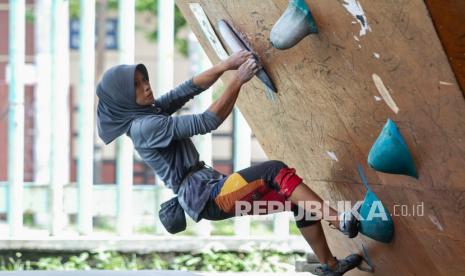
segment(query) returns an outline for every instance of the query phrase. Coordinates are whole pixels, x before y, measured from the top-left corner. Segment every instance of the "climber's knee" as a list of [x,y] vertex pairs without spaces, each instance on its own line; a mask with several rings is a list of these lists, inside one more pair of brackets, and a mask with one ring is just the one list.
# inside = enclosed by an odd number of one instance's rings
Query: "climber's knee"
[[280,169],[274,180],[274,184],[276,184],[277,192],[281,194],[286,198],[288,198],[292,193],[298,185],[302,183],[302,179],[296,174],[296,170],[294,168],[290,168],[286,166]]
[[320,222],[321,220],[315,213],[311,213],[307,212],[302,208],[295,204],[292,204],[291,210],[294,214],[294,216],[296,223],[297,228],[301,228],[313,225]]
[[296,220],[296,225],[298,229],[310,226],[315,224],[320,223],[321,220],[319,219],[304,219],[300,220]]

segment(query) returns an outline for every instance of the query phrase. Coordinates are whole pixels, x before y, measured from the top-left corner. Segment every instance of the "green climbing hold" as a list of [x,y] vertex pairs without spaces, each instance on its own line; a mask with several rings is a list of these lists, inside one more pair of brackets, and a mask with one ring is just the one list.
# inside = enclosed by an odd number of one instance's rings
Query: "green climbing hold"
[[319,33],[314,19],[309,9],[304,0],[289,0],[288,7],[275,24],[272,29],[270,35],[270,41],[273,47],[283,50],[288,49],[294,46],[298,43],[305,37],[310,34]]
[[305,1],[306,0],[291,0],[290,3],[296,7],[304,14],[311,32],[312,33],[318,33],[318,30],[314,19],[309,8],[308,7]]
[[418,179],[418,174],[412,157],[407,146],[396,125],[391,119],[388,119],[379,136],[373,145],[368,156],[368,163],[370,167],[378,171],[386,173],[407,175]]
[[392,219],[388,210],[384,207],[379,199],[373,192],[369,186],[364,174],[361,166],[358,164],[358,172],[361,178],[363,183],[367,190],[364,200],[361,206],[359,211],[361,218],[359,228],[359,232],[375,240],[385,243],[390,243],[394,236],[394,225]]

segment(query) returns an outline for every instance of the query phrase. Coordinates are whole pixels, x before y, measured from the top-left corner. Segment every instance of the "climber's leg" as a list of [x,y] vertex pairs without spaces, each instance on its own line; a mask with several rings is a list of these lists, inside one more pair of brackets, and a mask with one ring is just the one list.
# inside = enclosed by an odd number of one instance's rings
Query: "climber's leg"
[[325,235],[320,221],[315,223],[308,226],[303,227],[299,228],[300,231],[303,236],[312,249],[321,264],[326,264],[332,268],[336,265],[337,261],[331,252],[327,243]]

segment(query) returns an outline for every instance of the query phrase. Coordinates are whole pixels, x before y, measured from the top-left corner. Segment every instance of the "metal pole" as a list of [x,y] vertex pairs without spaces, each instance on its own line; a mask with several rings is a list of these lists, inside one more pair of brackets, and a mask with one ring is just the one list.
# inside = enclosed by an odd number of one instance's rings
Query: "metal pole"
[[16,236],[20,235],[22,231],[23,209],[23,203],[22,199],[23,189],[24,157],[24,84],[23,73],[25,54],[25,0],[9,0],[9,62],[9,108],[8,141],[8,180],[9,184],[8,197],[8,214],[9,232],[10,236]]
[[158,0],[158,59],[157,82],[158,93],[165,93],[171,89],[173,85],[174,69],[174,0]]
[[105,54],[105,42],[106,30],[107,12],[108,0],[97,0],[97,21],[96,23],[98,27],[97,38],[96,50],[95,75],[97,79],[101,76],[104,70],[106,58]]
[[[117,222],[117,231],[119,235],[124,236],[131,235],[132,231],[133,223],[131,215],[132,203],[133,168],[133,144],[125,134],[116,140],[116,179],[118,187]],[[121,64],[134,64],[135,16],[135,0],[120,0],[119,3],[118,25],[119,49],[119,60]]]
[[[51,169],[50,171],[51,163],[51,123],[52,119],[51,106],[51,95],[52,86],[51,65],[52,61],[51,50],[51,28],[52,24],[51,7],[51,1],[47,0],[37,0],[35,7],[35,19],[34,30],[35,40],[35,57],[37,80],[34,91],[34,135],[34,179],[36,184],[51,184]],[[48,211],[43,212],[35,211],[35,222],[40,225],[49,225],[50,215]]]
[[92,198],[93,176],[94,124],[94,103],[95,49],[95,1],[80,0],[80,59],[79,64],[80,68],[79,105],[78,161],[77,166],[78,196],[78,230],[81,235],[87,235],[92,233]]
[[52,90],[51,105],[52,109],[51,166],[51,210],[52,214],[51,235],[59,235],[64,225],[63,194],[63,186],[69,182],[70,158],[70,123],[69,94],[69,15],[68,0],[52,0],[52,30],[51,34],[52,42]]
[[[194,34],[190,32],[189,39],[189,57],[192,69],[192,74],[198,74],[207,69],[211,67],[212,65],[199,43]],[[195,136],[193,140],[194,140],[195,144],[200,156],[200,160],[203,160],[208,166],[213,166],[212,153],[212,133],[207,133],[209,134]],[[212,90],[211,88],[198,95],[194,100],[194,112],[199,113],[203,112],[208,109],[212,102]]]
[[37,83],[35,87],[35,140],[34,150],[35,166],[35,182],[39,184],[46,184],[50,183],[50,157],[51,117],[51,84],[52,80],[51,75],[51,42],[50,33],[52,21],[51,12],[51,2],[48,0],[40,0],[36,2],[35,25],[36,64],[37,72]]
[[[174,0],[158,0],[158,39],[157,43],[158,47],[157,85],[157,90],[158,96],[172,89],[174,72]],[[157,175],[156,180],[156,184],[163,188],[158,189],[157,199],[156,214],[158,213],[159,204],[167,199],[171,195],[170,191],[164,188],[163,182]],[[157,234],[165,234],[167,233],[156,215],[155,226]]]
[[281,212],[273,215],[273,231],[275,236],[280,237],[289,237],[290,234],[289,229],[289,220],[290,222],[289,212]]
[[[198,74],[212,66],[206,55],[200,45],[194,34],[191,32],[188,37],[189,49],[189,58],[193,74]],[[210,133],[203,135],[198,135],[192,138],[200,156],[200,160],[203,160],[208,166],[213,166],[212,157],[212,134]],[[208,109],[212,102],[212,90],[210,89],[203,92],[194,99],[194,113],[200,113]],[[210,236],[212,229],[212,225],[210,221],[206,220],[202,220],[196,224],[195,231],[196,235],[203,236]]]
[[[233,160],[234,172],[248,167],[251,165],[251,132],[250,128],[245,119],[238,109],[239,108],[235,107],[233,113]],[[250,216],[246,216],[242,217],[236,217],[234,221],[235,236],[246,236],[250,235],[250,223],[251,221]]]

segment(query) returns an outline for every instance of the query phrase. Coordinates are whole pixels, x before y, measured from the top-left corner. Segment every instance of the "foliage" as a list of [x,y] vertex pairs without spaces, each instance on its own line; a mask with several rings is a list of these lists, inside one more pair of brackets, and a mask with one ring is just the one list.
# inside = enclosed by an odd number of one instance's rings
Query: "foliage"
[[94,216],[93,219],[94,228],[97,230],[102,231],[114,232],[116,229],[116,222],[114,217],[108,216]]
[[290,234],[291,235],[301,235],[301,233],[299,229],[298,229],[294,220],[292,220],[289,222],[290,226],[289,228]]
[[296,258],[301,256],[301,254],[291,253],[282,253],[270,251],[254,251],[247,253],[208,250],[203,252],[195,254],[185,254],[175,255],[171,253],[164,256],[155,253],[147,254],[123,253],[106,251],[94,252],[83,252],[77,255],[70,253],[63,252],[60,254],[29,252],[15,252],[5,251],[0,254],[0,270],[88,270],[92,269],[101,270],[181,270],[198,271],[221,272],[225,271],[234,272],[287,272],[295,270],[293,264]]
[[214,89],[212,94],[212,100],[215,101],[221,96],[223,91],[224,91],[225,87],[223,82],[221,81],[217,83],[219,84],[214,85]]
[[34,23],[34,13],[33,9],[29,6],[26,6],[25,15],[27,24],[28,23]]
[[[175,20],[174,24],[175,38],[175,46],[178,52],[185,56],[187,56],[188,47],[187,40],[179,35],[179,31],[186,27],[186,21],[179,10],[176,5],[175,10]],[[158,11],[158,0],[135,0],[135,6],[136,12],[139,14],[147,13],[156,18]],[[79,0],[70,0],[69,4],[70,14],[70,18],[79,18],[80,2]],[[148,39],[152,41],[156,41],[158,33],[156,26],[152,27],[154,28],[148,30],[144,30]],[[108,0],[107,5],[108,10],[118,10],[118,0]],[[136,29],[141,30],[141,27]]]
[[265,235],[272,235],[273,233],[273,221],[268,219],[269,220],[252,220],[251,223],[251,234],[254,235],[264,236]]
[[31,212],[27,210],[23,213],[23,225],[27,226],[29,227],[34,226],[34,214]]
[[230,236],[234,235],[234,221],[232,220],[222,220],[220,221],[212,221],[212,224],[213,228],[211,234],[212,235],[219,235]]

